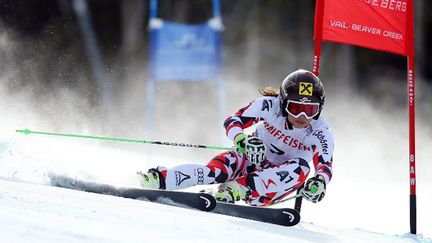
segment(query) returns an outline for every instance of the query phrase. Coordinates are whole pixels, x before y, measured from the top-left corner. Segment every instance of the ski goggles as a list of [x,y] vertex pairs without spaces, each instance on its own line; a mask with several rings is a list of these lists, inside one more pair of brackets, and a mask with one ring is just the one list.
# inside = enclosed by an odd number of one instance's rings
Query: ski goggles
[[319,103],[306,103],[295,101],[289,100],[285,109],[287,113],[296,118],[298,118],[302,115],[303,115],[308,119],[310,119],[317,115],[319,111]]

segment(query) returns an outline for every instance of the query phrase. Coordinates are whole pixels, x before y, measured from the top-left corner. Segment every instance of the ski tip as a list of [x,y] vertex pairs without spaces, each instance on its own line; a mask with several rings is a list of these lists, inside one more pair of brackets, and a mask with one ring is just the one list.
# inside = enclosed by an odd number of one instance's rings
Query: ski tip
[[293,226],[297,225],[300,221],[301,220],[301,216],[299,212],[297,210],[293,209],[285,209],[287,210],[282,210],[282,214],[283,214],[289,217],[287,219],[283,224],[283,225],[288,226]]
[[210,211],[214,210],[217,204],[216,200],[212,195],[205,193],[199,193],[199,196],[205,203],[201,209],[201,210],[209,212]]

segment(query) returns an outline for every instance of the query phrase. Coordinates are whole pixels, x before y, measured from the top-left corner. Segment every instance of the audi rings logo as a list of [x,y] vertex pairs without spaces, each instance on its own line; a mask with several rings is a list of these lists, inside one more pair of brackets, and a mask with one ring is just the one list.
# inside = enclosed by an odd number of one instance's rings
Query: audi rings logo
[[202,168],[198,168],[197,170],[198,180],[197,184],[199,185],[203,185],[204,183],[204,170]]

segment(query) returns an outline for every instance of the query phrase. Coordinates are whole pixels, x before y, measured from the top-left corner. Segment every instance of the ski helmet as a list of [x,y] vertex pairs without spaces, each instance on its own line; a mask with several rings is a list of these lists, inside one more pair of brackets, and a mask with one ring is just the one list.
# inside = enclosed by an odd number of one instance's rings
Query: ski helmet
[[318,112],[313,118],[318,120],[325,101],[325,92],[324,87],[322,83],[318,77],[311,72],[303,69],[300,69],[291,73],[284,79],[280,88],[280,104],[281,110],[283,115],[287,117],[288,113],[286,110],[288,103],[288,101],[292,101],[302,103],[319,103]]

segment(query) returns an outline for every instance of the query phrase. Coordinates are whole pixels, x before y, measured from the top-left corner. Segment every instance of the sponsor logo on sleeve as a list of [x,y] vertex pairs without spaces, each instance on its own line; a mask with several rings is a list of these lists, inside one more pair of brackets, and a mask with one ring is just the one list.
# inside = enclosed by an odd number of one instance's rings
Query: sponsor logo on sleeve
[[319,141],[320,142],[323,154],[329,155],[328,154],[328,144],[326,139],[325,136],[322,131],[316,131],[312,134],[315,136],[316,136]]
[[264,99],[263,101],[261,110],[263,111],[265,110],[270,111],[271,107],[272,109],[273,104],[272,100],[268,100]]

